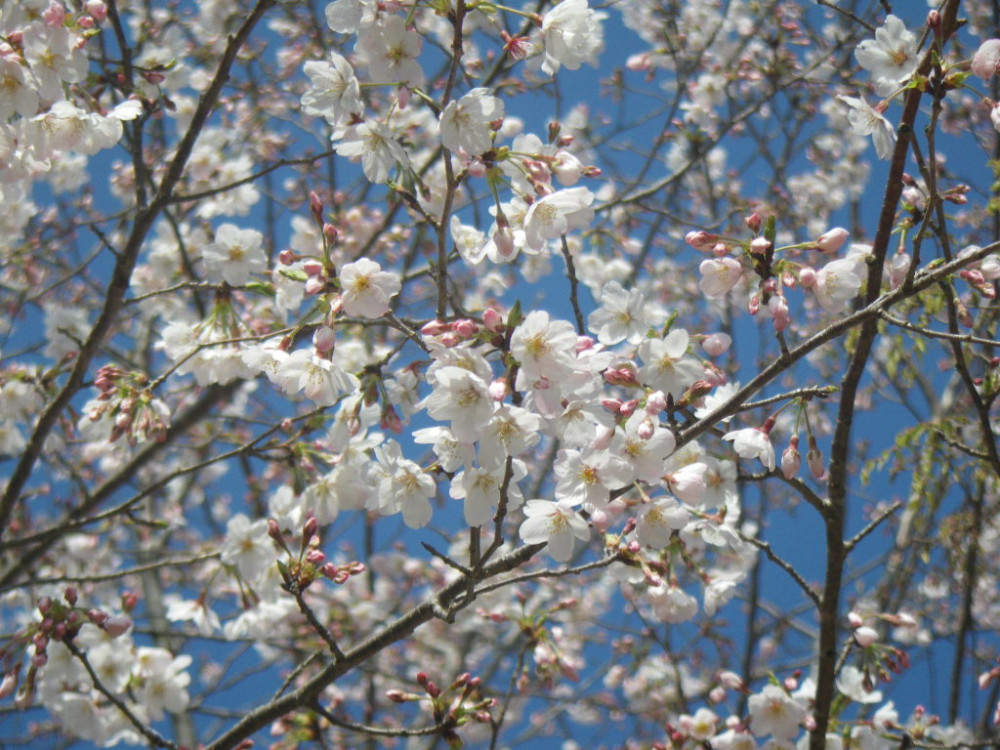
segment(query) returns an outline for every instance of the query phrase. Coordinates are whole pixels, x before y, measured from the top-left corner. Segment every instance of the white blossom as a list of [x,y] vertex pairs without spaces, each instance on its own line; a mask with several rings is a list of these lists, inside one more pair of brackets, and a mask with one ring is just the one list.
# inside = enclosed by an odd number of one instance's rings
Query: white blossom
[[504,117],[504,104],[499,98],[492,96],[487,88],[474,88],[459,99],[450,101],[441,114],[439,120],[439,132],[444,146],[450,150],[455,151],[461,148],[468,154],[473,156],[481,154],[491,149],[493,144],[491,123]]
[[366,258],[361,258],[355,262],[346,264],[340,268],[339,279],[342,290],[343,309],[349,315],[372,319],[381,317],[389,311],[391,298],[401,290],[401,280],[395,272],[383,271],[378,263]]

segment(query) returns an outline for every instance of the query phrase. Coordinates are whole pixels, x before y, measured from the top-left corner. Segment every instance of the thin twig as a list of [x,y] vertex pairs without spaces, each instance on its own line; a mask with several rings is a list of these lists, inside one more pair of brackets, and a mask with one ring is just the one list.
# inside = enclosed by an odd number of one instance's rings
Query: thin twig
[[792,565],[776,554],[768,542],[740,534],[741,538],[746,542],[756,547],[764,552],[770,560],[776,564],[786,572],[799,586],[814,604],[818,609],[821,604],[820,597],[799,574]]
[[894,501],[889,507],[878,514],[872,521],[845,543],[845,549],[849,552],[861,541],[886,519],[898,510],[902,505],[902,501]]

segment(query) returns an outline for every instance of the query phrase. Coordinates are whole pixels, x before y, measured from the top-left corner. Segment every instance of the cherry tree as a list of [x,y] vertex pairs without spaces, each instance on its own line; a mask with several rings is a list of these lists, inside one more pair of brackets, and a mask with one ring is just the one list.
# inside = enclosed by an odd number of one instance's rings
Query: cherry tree
[[997,296],[1000,262],[1000,17],[995,3],[792,0],[544,0],[515,7],[490,0],[375,0],[124,3],[113,0],[17,0],[0,5],[0,201],[3,313],[0,346],[0,716],[11,744],[185,748],[472,747],[950,748],[995,746],[1000,722],[1000,363]]

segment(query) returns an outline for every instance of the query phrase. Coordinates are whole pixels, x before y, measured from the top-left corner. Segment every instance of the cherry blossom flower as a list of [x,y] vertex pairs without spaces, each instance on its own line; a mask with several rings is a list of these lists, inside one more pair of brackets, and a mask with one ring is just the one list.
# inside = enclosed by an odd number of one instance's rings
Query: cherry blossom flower
[[847,239],[849,235],[848,231],[841,227],[836,227],[827,231],[816,240],[815,245],[820,251],[829,253],[839,250]]
[[436,485],[433,479],[424,472],[418,464],[402,457],[401,448],[395,440],[390,440],[375,449],[376,461],[369,463],[365,469],[366,480],[376,489],[372,499],[372,509],[377,510],[383,515],[402,513],[405,524],[411,528],[421,528],[430,521],[433,513],[430,500],[436,493]]
[[715,733],[719,719],[714,712],[705,707],[700,707],[693,716],[682,714],[679,718],[678,727],[696,741],[703,742],[710,740]]
[[330,125],[334,126],[353,115],[358,115],[365,110],[360,97],[360,85],[348,60],[335,52],[330,52],[330,61],[310,61],[305,63],[304,71],[311,81],[311,85],[301,97],[303,111],[307,114],[323,117]]
[[896,139],[895,131],[893,127],[880,112],[869,105],[863,99],[846,96],[836,97],[850,107],[847,116],[853,131],[859,135],[865,136],[872,135],[877,157],[881,159],[887,159],[891,157]]
[[532,380],[547,378],[551,380],[559,380],[569,375],[574,366],[577,337],[576,332],[571,323],[563,320],[551,320],[548,313],[543,310],[536,310],[528,314],[523,322],[516,329],[511,339],[511,351],[520,364],[520,371],[526,377]]
[[160,721],[164,716],[164,711],[176,714],[183,712],[188,707],[189,699],[187,688],[190,683],[190,674],[184,670],[192,664],[193,658],[189,655],[174,656],[163,648],[142,647],[138,649],[136,663],[141,677],[141,703],[148,712],[151,719]]
[[169,594],[163,597],[166,605],[166,618],[171,621],[190,621],[194,623],[199,633],[206,636],[210,636],[221,631],[221,622],[217,614],[202,600],[183,599],[178,594]]
[[780,740],[791,739],[798,734],[801,723],[806,715],[806,709],[777,685],[770,684],[765,686],[761,692],[750,696],[748,706],[751,721],[750,725],[754,735],[760,737],[770,735]]
[[538,443],[540,435],[541,417],[523,408],[505,405],[496,409],[492,414],[486,426],[479,435],[479,460],[484,465],[500,464],[509,456],[519,456]]
[[476,374],[465,368],[457,366],[445,366],[433,370],[433,390],[421,404],[434,419],[443,420],[451,420],[451,429],[455,439],[461,442],[475,442],[489,421],[494,405],[486,383]]
[[653,388],[678,397],[692,384],[703,375],[704,369],[700,364],[687,356],[690,337],[685,329],[675,328],[665,338],[646,339],[639,345],[637,353],[644,363],[639,370],[639,376],[643,383]]
[[223,281],[234,286],[246,285],[252,273],[262,273],[267,270],[267,258],[263,244],[263,236],[259,231],[252,229],[241,229],[232,223],[224,223],[217,229],[214,241],[201,250],[209,281]]
[[989,39],[982,43],[973,57],[971,64],[971,69],[974,74],[988,81],[1000,70],[1000,39]]
[[346,130],[334,134],[333,139],[342,141],[334,147],[338,154],[351,158],[360,158],[365,176],[373,183],[384,183],[388,178],[390,172],[398,163],[404,169],[409,167],[409,160],[406,152],[396,140],[393,132],[384,123],[374,120],[366,120],[361,123],[349,126]]
[[344,312],[349,315],[372,319],[381,317],[389,311],[391,298],[401,290],[401,282],[397,273],[382,270],[379,264],[367,258],[361,258],[357,261],[343,265],[339,274]]
[[853,701],[864,704],[880,703],[882,699],[881,691],[868,689],[864,683],[864,674],[855,666],[845,666],[841,671],[839,678],[836,683],[839,691]]
[[504,106],[502,100],[490,94],[488,88],[474,88],[459,99],[450,101],[441,114],[439,120],[439,132],[444,146],[454,152],[460,148],[473,157],[492,149],[492,123],[503,118]]
[[830,262],[817,273],[816,282],[813,289],[820,304],[828,313],[841,313],[848,310],[850,301],[856,297],[863,281],[856,273],[857,264],[852,258],[845,258]]
[[605,13],[591,10],[585,0],[562,0],[548,11],[542,19],[542,34],[544,42],[544,60],[541,67],[546,74],[553,75],[563,66],[571,70],[576,70],[584,63],[596,65],[598,56],[603,50],[603,32],[601,21],[607,17]]
[[81,39],[65,27],[54,27],[45,25],[31,24],[25,29],[23,37],[24,55],[29,64],[41,98],[48,102],[56,102],[63,99],[64,95],[63,87],[65,83],[73,83],[81,81],[85,78],[88,67],[88,61],[81,44]]
[[707,259],[701,262],[699,269],[702,276],[698,286],[707,298],[720,298],[738,284],[743,275],[744,270],[742,264],[734,258],[727,256],[720,258]]
[[557,499],[569,501],[574,504],[587,503],[601,506],[609,502],[609,490],[620,489],[633,481],[634,475],[628,462],[607,450],[591,450],[584,452],[573,449],[561,449],[555,462],[554,471],[557,480],[555,491]]
[[595,195],[586,188],[575,187],[554,192],[532,203],[524,217],[525,240],[528,247],[537,250],[542,248],[547,240],[556,239],[570,231],[588,227],[593,220],[594,212],[590,206]]
[[115,145],[120,139],[123,133],[122,121],[134,119],[143,109],[139,102],[132,100],[121,103],[106,116],[84,110],[66,100],[61,100],[54,103],[49,110],[33,117],[25,127],[25,139],[34,149],[38,158],[51,158],[60,152],[72,151],[80,154],[91,155]]
[[519,537],[527,544],[537,544],[548,543],[547,551],[556,561],[565,562],[570,560],[577,540],[587,541],[590,537],[590,530],[586,522],[576,511],[574,503],[563,500],[557,502],[541,499],[533,499],[526,502],[523,510],[525,518],[519,529]]
[[220,551],[220,558],[223,563],[236,566],[242,578],[248,582],[253,582],[278,559],[278,553],[268,533],[268,523],[263,518],[253,522],[243,514],[237,514],[228,521],[225,541]]
[[325,18],[330,29],[338,33],[349,34],[357,33],[363,27],[372,24],[375,20],[377,13],[377,3],[373,0],[335,0],[327,5],[325,9]]
[[[464,500],[464,520],[470,526],[480,526],[491,522],[501,499],[501,489],[506,473],[506,464],[498,464],[488,468],[474,466],[457,473],[452,480],[449,491],[450,498]],[[515,460],[511,463],[512,477],[507,489],[508,510],[519,507],[523,500],[517,482],[527,474],[524,462]]]
[[471,442],[458,441],[450,429],[440,426],[418,429],[412,433],[413,441],[419,444],[430,444],[441,468],[449,472],[455,472],[465,465],[472,465],[475,459],[475,449]]
[[761,462],[769,471],[774,470],[776,463],[775,451],[769,437],[768,433],[758,428],[745,428],[738,430],[730,431],[723,436],[723,440],[732,440],[734,449],[739,456],[746,459],[759,458]]
[[637,519],[636,537],[640,544],[657,549],[663,549],[669,545],[674,531],[678,531],[684,528],[691,520],[691,514],[680,505],[675,499],[668,497],[662,497],[643,506]]
[[698,612],[699,606],[696,598],[676,585],[670,585],[662,582],[657,586],[651,586],[647,592],[657,618],[668,623],[680,623],[690,621]]
[[419,86],[423,83],[424,76],[418,60],[422,47],[422,38],[413,30],[407,28],[405,19],[401,16],[387,16],[379,22],[365,26],[359,31],[356,51],[361,62],[367,64],[372,83],[395,84],[405,83],[411,88]]
[[12,56],[0,56],[0,121],[7,121],[11,116],[18,115],[25,117],[30,117],[36,114],[39,104],[39,97],[37,91],[37,85],[31,77],[30,71]]
[[632,344],[639,344],[656,320],[656,306],[648,304],[645,297],[639,289],[625,290],[619,282],[611,281],[603,286],[600,296],[601,306],[588,316],[588,327],[597,333],[599,341],[608,347],[625,340]]
[[890,14],[886,18],[884,25],[875,30],[875,40],[868,39],[859,43],[855,50],[855,55],[859,63],[870,72],[879,96],[888,96],[913,74],[918,64],[917,53],[917,39],[914,33],[909,31],[898,17]]
[[[675,450],[676,439],[672,431],[661,426],[646,415],[638,411],[630,416],[624,425],[624,435],[619,454],[631,464],[633,473],[637,479],[648,482],[655,482],[662,476],[665,459]],[[651,421],[651,433],[645,438],[639,434],[645,423],[648,428]]]
[[344,371],[330,360],[316,356],[310,349],[302,349],[292,353],[280,363],[277,377],[283,389],[290,394],[303,391],[306,396],[320,406],[332,406],[344,395],[353,391],[357,382],[355,378]]

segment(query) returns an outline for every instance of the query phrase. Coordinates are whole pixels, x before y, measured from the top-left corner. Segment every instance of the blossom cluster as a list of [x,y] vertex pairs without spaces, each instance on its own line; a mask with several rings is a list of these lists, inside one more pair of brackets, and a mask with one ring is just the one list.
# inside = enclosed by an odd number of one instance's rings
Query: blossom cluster
[[[579,0],[513,8],[490,2],[201,3],[182,9],[26,0],[0,14],[0,183],[4,348],[0,361],[0,456],[11,468],[0,480],[0,697],[53,718],[24,730],[40,739],[49,727],[92,743],[241,747],[260,727],[217,706],[214,692],[281,674],[267,696],[252,689],[279,750],[323,741],[327,732],[434,735],[454,746],[570,727],[612,726],[635,743],[742,750],[816,746],[890,750],[911,739],[954,747],[983,738],[887,692],[929,648],[959,642],[954,681],[975,671],[984,688],[998,679],[995,650],[976,639],[999,630],[996,441],[1000,362],[994,355],[1000,256],[990,231],[995,176],[966,168],[944,135],[987,142],[1000,127],[999,106],[974,90],[1000,70],[1000,45],[977,19],[962,33],[945,6],[927,15],[925,35],[904,18],[780,3],[632,0],[604,8]],[[853,480],[883,473],[911,478],[908,497],[870,500]],[[894,442],[888,425],[862,436],[863,418],[901,402],[915,419]],[[600,71],[589,105],[568,105],[566,82],[589,66]],[[633,43],[620,61],[606,22],[619,10]],[[870,144],[896,175],[875,196]],[[195,717],[201,711],[227,716],[214,746]],[[869,542],[885,531],[883,556],[864,567]],[[640,101],[662,103],[655,114],[632,117]],[[961,463],[959,483],[939,467]]]

